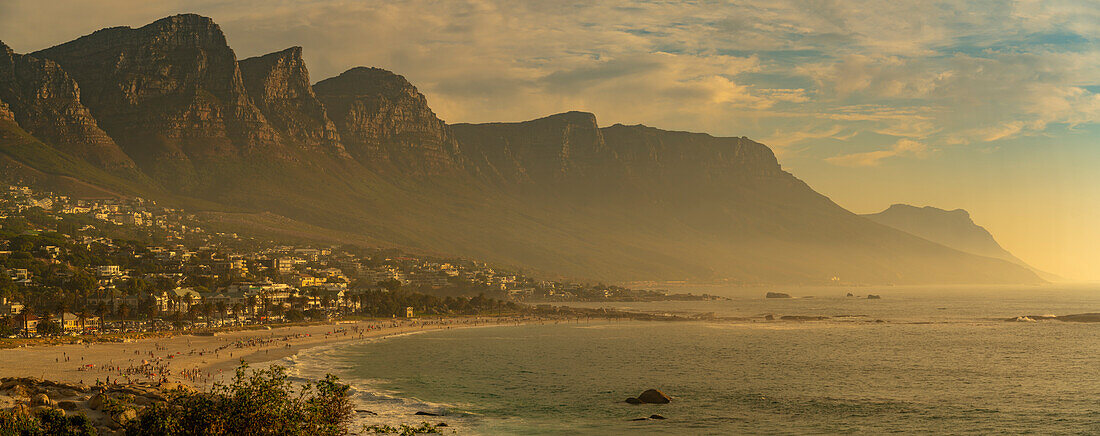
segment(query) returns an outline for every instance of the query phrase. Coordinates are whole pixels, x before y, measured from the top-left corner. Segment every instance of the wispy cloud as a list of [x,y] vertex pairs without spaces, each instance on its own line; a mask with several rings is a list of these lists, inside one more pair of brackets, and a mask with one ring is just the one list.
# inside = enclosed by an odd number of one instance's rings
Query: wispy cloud
[[140,25],[171,13],[194,12],[210,16],[220,23],[241,58],[301,44],[316,80],[358,65],[380,66],[404,74],[427,95],[433,107],[448,121],[520,120],[572,109],[595,111],[602,123],[645,123],[660,127],[763,138],[782,147],[812,148],[827,137],[832,151],[840,137],[820,132],[869,132],[875,135],[841,135],[853,150],[865,149],[884,136],[938,146],[966,146],[1043,133],[1050,126],[1100,123],[1100,97],[1088,90],[1100,84],[1100,53],[1100,3],[1071,0],[987,0],[955,2],[853,0],[834,2],[807,2],[799,0],[752,0],[733,3],[610,1],[411,0],[402,2],[349,0],[144,2],[134,0],[60,1],[8,0],[0,4],[0,38],[20,51],[32,51],[106,26]]
[[878,166],[884,160],[892,158],[904,157],[923,158],[927,157],[930,152],[929,148],[925,144],[915,141],[907,139],[900,139],[888,149],[865,152],[846,154],[827,158],[826,161],[835,165],[851,167],[863,167]]

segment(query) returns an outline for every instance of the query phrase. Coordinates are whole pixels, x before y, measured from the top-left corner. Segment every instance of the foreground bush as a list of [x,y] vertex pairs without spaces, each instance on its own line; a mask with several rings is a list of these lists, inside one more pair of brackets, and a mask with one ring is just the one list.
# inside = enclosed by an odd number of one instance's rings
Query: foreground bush
[[0,411],[0,436],[73,436],[96,435],[96,431],[84,416],[64,416],[58,410],[54,409],[40,412],[36,414],[32,414],[27,411],[10,410]]
[[349,386],[338,383],[335,376],[329,375],[323,380],[295,389],[282,367],[274,366],[249,372],[246,365],[238,368],[231,384],[215,386],[209,394],[179,390],[172,392],[165,403],[151,405],[126,427],[127,435],[298,435],[323,436],[348,434],[352,409],[348,396]]

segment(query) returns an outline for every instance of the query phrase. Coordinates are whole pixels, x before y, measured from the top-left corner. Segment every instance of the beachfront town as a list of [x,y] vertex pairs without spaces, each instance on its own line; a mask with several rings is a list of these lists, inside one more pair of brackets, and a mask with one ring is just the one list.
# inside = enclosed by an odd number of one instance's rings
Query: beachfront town
[[539,280],[517,273],[497,270],[482,262],[460,259],[442,259],[411,255],[398,250],[346,246],[290,245],[229,232],[211,231],[199,216],[141,199],[79,200],[22,186],[9,186],[0,193],[0,334],[7,337],[108,332],[150,331],[333,319],[346,316],[407,317],[484,313],[513,310],[531,303],[544,308],[550,302],[591,301],[640,301],[670,299],[708,299],[712,296],[627,289],[623,287]]

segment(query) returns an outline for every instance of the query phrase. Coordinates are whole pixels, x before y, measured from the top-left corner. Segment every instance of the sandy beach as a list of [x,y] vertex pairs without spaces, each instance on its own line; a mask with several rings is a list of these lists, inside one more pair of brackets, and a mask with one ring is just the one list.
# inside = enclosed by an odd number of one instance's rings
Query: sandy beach
[[281,359],[308,348],[336,343],[373,339],[430,330],[498,325],[512,325],[533,321],[532,319],[471,317],[416,320],[386,319],[331,323],[305,326],[274,327],[269,330],[247,330],[226,332],[211,336],[184,334],[169,337],[140,339],[129,342],[120,342],[33,346],[0,350],[0,377],[35,377],[62,382],[87,384],[166,380],[184,383],[201,389],[232,376],[234,370],[242,361],[253,364]]

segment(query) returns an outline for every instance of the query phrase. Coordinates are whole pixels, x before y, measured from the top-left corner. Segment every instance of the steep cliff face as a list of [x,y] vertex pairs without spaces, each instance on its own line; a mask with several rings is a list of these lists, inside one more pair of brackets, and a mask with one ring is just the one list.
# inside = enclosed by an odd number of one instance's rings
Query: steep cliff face
[[11,49],[0,41],[0,98],[6,102],[8,111],[25,131],[66,153],[84,159],[97,166],[113,172],[133,174],[135,164],[99,126],[87,108],[82,104],[79,87],[60,66],[51,61],[13,53]]
[[625,167],[634,175],[644,177],[668,177],[709,178],[733,176],[779,176],[783,174],[777,159],[769,148],[746,138],[721,138],[702,133],[667,131],[641,125],[628,126],[618,124],[601,129],[605,141]]
[[[238,62],[217,25],[207,18],[180,14],[137,28],[111,28],[29,55],[0,52],[0,180],[39,180],[50,186],[69,186],[102,195],[133,195],[256,212],[272,212],[315,225],[363,234],[384,243],[528,267],[545,273],[602,280],[727,280],[745,283],[828,283],[833,276],[852,283],[1014,283],[1038,281],[1033,273],[1006,261],[964,253],[851,214],[785,171],[768,148],[751,140],[619,125],[600,129],[593,114],[572,111],[525,122],[448,126],[433,113],[423,95],[401,76],[377,68],[356,68],[312,86],[298,47]],[[108,174],[100,168],[127,164],[126,156],[171,193]]]
[[622,169],[615,166],[616,155],[606,144],[593,114],[573,111],[529,121],[513,123],[459,124],[451,125],[462,147],[464,154],[471,156],[474,161],[487,163],[493,172],[499,173],[504,179],[512,182],[551,183],[597,176],[612,178]]
[[437,118],[427,104],[426,98],[403,77],[382,69],[358,67],[315,84],[313,90],[324,105],[335,125],[348,152],[365,166],[381,173],[418,175],[455,173],[463,168],[458,152],[458,145],[446,124]]
[[322,104],[314,94],[306,65],[301,56],[302,47],[292,47],[285,50],[239,61],[243,82],[253,101],[273,128],[286,140],[291,141],[308,150],[319,150],[342,156],[348,156],[340,140],[340,136]]
[[146,173],[185,192],[201,190],[216,170],[210,167],[238,160],[249,154],[262,153],[270,157],[286,155],[276,144],[276,135],[247,95],[235,57],[219,27],[211,19],[195,15],[179,15],[162,19],[137,29],[122,27],[104,29],[70,42],[37,52],[33,56],[55,61],[75,78],[91,111],[101,126]]
[[9,106],[0,99],[0,121],[15,122],[15,117],[14,113],[10,110]]

